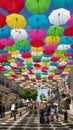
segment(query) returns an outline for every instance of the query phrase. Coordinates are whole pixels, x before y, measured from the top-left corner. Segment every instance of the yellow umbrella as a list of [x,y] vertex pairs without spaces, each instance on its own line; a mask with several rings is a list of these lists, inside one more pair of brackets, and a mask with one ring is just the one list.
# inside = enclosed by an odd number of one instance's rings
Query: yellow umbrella
[[9,27],[10,26],[12,28],[19,29],[24,28],[26,25],[26,18],[25,20],[24,16],[17,14],[14,13],[6,17],[6,21]]
[[41,47],[37,48],[35,47],[31,47],[32,52],[39,52],[43,51],[43,48]]
[[48,36],[47,38],[46,36],[45,43],[52,45],[56,44],[60,42],[60,37],[58,36]]

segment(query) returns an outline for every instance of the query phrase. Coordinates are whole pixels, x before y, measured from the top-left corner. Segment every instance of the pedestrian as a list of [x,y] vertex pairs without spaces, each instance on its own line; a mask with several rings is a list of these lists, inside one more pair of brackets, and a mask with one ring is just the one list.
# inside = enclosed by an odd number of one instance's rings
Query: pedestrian
[[3,103],[2,106],[2,114],[4,118],[5,116],[5,103]]
[[0,101],[0,118],[2,118],[2,103]]
[[47,123],[49,123],[50,122],[49,118],[50,114],[50,105],[48,104],[46,104],[45,111],[45,115],[47,118]]
[[56,119],[58,122],[58,119],[59,109],[58,105],[55,105],[55,111]]
[[54,121],[55,112],[55,108],[54,104],[51,104],[50,109],[50,120],[53,121]]
[[13,104],[12,102],[11,109],[11,117],[14,117],[15,113],[15,108],[16,110],[15,106],[14,102]]
[[45,108],[43,102],[41,101],[38,106],[40,119],[40,123],[44,123],[44,114]]

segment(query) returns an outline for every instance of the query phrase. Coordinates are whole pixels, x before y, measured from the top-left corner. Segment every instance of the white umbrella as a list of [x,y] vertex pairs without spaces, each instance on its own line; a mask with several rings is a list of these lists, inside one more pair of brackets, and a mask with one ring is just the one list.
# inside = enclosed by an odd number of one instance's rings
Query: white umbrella
[[29,34],[25,31],[27,30],[22,29],[16,30],[17,29],[12,29],[11,31],[11,35],[14,39],[19,40],[23,40],[27,39],[28,35]]
[[64,61],[60,62],[59,63],[60,66],[65,65],[68,63]]
[[70,45],[66,45],[62,44],[63,45],[59,45],[57,49],[60,50],[68,50],[66,49],[70,48]]
[[67,9],[59,8],[61,9],[53,10],[52,13],[48,16],[50,17],[48,17],[51,24],[58,25],[63,25],[64,24],[69,20],[70,16],[70,11],[66,10]]

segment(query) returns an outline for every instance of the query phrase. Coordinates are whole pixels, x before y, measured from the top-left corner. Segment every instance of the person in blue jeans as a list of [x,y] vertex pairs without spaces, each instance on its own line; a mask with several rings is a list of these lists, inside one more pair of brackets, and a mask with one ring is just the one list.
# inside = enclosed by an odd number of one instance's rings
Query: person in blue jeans
[[45,108],[45,112],[47,119],[47,123],[51,122],[49,121],[50,111],[50,105],[48,104],[46,104]]

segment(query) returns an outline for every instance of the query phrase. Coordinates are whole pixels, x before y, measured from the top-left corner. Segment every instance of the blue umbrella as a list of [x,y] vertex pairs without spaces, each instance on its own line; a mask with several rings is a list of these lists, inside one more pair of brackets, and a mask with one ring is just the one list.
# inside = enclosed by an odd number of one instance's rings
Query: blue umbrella
[[2,65],[4,66],[8,66],[11,65],[7,62],[2,62]]
[[45,15],[41,15],[36,14],[32,15],[28,20],[28,23],[27,23],[31,28],[35,28],[38,29],[43,28],[47,25],[49,21],[47,17]]
[[7,48],[2,49],[4,50],[0,50],[0,54],[9,52],[5,49]]
[[73,41],[72,37],[69,37],[65,36],[61,38],[60,43],[61,44],[67,44],[65,45],[69,44],[72,44],[73,42]]
[[8,26],[4,26],[3,28],[0,28],[0,38],[8,38],[10,35],[11,30],[10,29]]
[[23,47],[25,48],[21,47],[18,46],[16,47],[19,51],[24,52],[30,51],[31,47],[32,46]]
[[67,52],[72,52],[73,54],[73,48],[69,48],[68,50],[67,48]]
[[72,3],[73,5],[73,0],[52,0],[55,5],[60,8],[66,8],[70,6]]
[[50,62],[50,65],[53,66],[57,66],[59,64],[56,62]]

